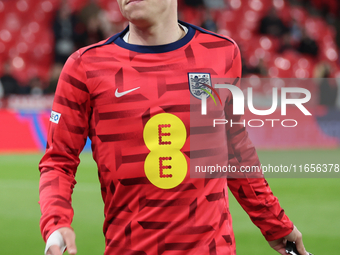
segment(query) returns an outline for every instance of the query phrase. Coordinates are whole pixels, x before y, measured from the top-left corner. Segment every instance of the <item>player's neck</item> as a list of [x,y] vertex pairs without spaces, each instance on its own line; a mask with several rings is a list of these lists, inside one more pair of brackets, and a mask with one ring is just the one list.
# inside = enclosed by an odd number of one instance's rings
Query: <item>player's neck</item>
[[154,25],[146,27],[139,27],[134,24],[130,23],[129,29],[130,33],[128,41],[130,44],[150,46],[155,45],[163,45],[167,44],[172,43],[181,39],[186,34],[183,30],[178,24],[177,20],[173,20],[171,23],[167,22],[154,24]]

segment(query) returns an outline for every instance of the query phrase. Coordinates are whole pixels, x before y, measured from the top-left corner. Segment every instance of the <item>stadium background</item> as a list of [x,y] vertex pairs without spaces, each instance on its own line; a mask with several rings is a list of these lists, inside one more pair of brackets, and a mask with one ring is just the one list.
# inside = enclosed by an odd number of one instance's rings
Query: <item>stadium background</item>
[[[40,236],[38,224],[40,214],[38,202],[38,187],[39,173],[37,167],[46,143],[46,135],[55,82],[65,57],[56,44],[64,37],[59,35],[57,21],[63,11],[72,25],[72,50],[111,35],[125,27],[126,22],[120,14],[116,1],[102,0],[95,1],[77,0],[68,1],[50,0],[0,0],[0,119],[0,244],[2,254],[42,254],[44,244]],[[243,76],[254,81],[253,87],[259,99],[267,98],[271,87],[257,86],[259,78],[325,78],[330,81],[327,86],[316,83],[309,85],[314,98],[310,106],[313,111],[313,118],[304,119],[298,116],[300,127],[288,130],[274,129],[248,129],[251,137],[257,148],[262,164],[274,165],[340,163],[340,87],[337,81],[340,76],[339,57],[339,30],[340,4],[336,1],[231,0],[221,1],[188,1],[179,1],[180,19],[232,37],[240,46],[243,58]],[[338,254],[340,231],[339,179],[288,178],[267,180],[287,213],[304,234],[305,245],[315,254]],[[76,230],[79,254],[102,254],[104,246],[104,239],[101,232],[103,209],[95,164],[91,158],[89,142],[81,157],[74,197],[75,218],[73,226]],[[233,215],[238,254],[273,254],[258,230],[250,221],[235,200],[231,197],[231,210]],[[277,11],[273,13],[277,33],[272,31],[264,19],[273,8]],[[3,77],[12,77],[15,81],[8,86]],[[287,80],[282,80],[280,87],[285,85]]]

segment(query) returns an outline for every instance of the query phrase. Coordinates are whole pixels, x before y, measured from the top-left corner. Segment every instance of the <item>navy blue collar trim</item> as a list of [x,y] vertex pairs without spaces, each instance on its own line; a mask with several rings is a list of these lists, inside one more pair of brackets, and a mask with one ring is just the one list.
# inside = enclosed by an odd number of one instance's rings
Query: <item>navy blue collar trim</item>
[[191,41],[195,34],[197,30],[203,33],[209,34],[225,39],[233,43],[234,42],[225,37],[219,35],[188,23],[181,21],[178,22],[180,23],[188,28],[187,34],[181,39],[175,42],[169,44],[163,45],[151,46],[135,45],[127,43],[123,40],[124,35],[129,31],[129,25],[124,30],[108,39],[105,43],[101,44],[95,45],[85,50],[82,55],[89,50],[98,47],[114,43],[119,46],[128,50],[140,53],[164,53],[168,52],[173,51],[182,47]]
[[112,40],[117,45],[128,50],[140,53],[163,53],[173,51],[182,47],[191,41],[197,31],[187,24],[184,24],[181,22],[184,26],[187,26],[188,30],[188,32],[184,37],[177,41],[169,44],[164,45],[148,46],[141,45],[137,45],[126,43],[123,39],[124,36],[128,30],[128,26],[118,37],[112,38]]

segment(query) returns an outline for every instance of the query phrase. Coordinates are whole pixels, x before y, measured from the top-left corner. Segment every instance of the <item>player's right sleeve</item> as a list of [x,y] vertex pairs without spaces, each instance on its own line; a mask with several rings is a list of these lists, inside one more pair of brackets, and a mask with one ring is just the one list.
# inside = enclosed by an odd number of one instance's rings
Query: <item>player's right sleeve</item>
[[73,217],[73,210],[71,204],[71,195],[76,182],[75,179],[76,170],[79,163],[79,155],[83,148],[87,138],[89,127],[89,120],[91,111],[90,102],[90,95],[87,84],[86,72],[81,61],[81,56],[79,51],[70,56],[65,65],[59,78],[58,84],[54,99],[52,110],[60,117],[50,120],[47,142],[46,151],[39,165],[40,174],[39,193],[41,213],[40,227],[43,238],[46,241],[50,234],[61,227],[70,227]]

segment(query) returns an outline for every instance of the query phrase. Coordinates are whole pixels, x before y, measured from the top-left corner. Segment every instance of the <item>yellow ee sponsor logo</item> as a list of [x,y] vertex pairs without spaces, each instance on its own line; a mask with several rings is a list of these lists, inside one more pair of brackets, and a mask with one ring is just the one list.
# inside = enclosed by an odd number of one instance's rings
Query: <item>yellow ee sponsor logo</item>
[[145,174],[151,183],[159,188],[166,189],[170,189],[179,185],[184,179],[187,173],[188,166],[185,157],[181,151],[180,151],[184,145],[187,135],[184,123],[175,115],[167,113],[161,113],[153,117],[146,123],[143,134],[144,141],[150,152],[146,158],[144,165]]

